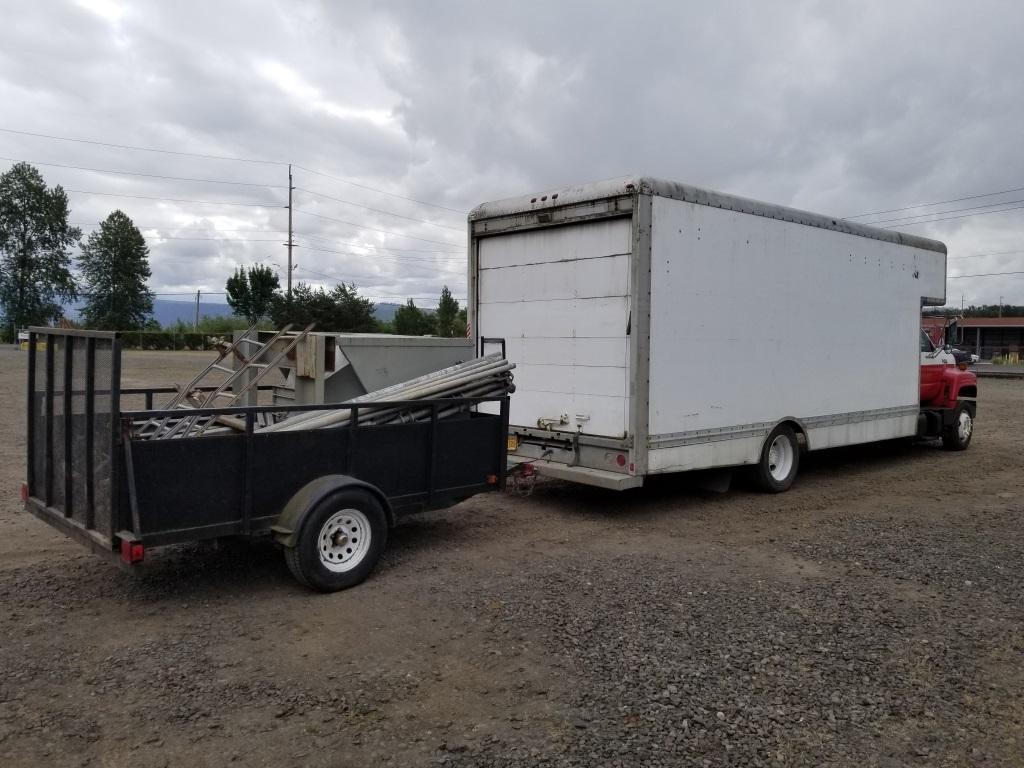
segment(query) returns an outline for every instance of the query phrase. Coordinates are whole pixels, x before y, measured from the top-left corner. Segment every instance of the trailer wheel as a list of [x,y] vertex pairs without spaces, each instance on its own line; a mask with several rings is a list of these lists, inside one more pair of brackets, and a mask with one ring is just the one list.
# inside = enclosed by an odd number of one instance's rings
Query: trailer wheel
[[386,514],[379,501],[369,492],[359,489],[343,489],[324,498],[303,519],[295,547],[285,549],[285,557],[290,570],[297,580],[305,586],[324,592],[338,591],[357,585],[367,578],[376,565],[385,546],[388,528]]
[[781,424],[770,433],[765,441],[756,471],[756,475],[759,487],[765,492],[776,493],[788,490],[794,482],[798,470],[800,454],[796,435],[792,428],[785,424]]
[[952,425],[944,429],[942,433],[943,449],[954,451],[966,450],[970,444],[973,433],[974,420],[970,407],[963,403],[959,403],[956,408]]

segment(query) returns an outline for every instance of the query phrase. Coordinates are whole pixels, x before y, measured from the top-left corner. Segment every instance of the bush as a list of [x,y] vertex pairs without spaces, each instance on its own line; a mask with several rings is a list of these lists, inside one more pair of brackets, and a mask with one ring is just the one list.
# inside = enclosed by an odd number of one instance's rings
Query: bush
[[230,339],[231,333],[217,334],[209,334],[189,332],[183,333],[172,331],[144,331],[140,332],[123,332],[121,336],[121,346],[125,349],[166,350],[182,350],[186,351],[213,350],[215,343],[218,339]]

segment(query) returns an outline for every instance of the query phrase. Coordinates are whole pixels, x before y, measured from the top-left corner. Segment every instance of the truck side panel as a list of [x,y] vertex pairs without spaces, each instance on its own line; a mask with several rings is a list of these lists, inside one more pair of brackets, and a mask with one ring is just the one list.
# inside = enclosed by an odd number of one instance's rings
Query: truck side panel
[[626,215],[615,218],[480,238],[477,244],[477,299],[474,335],[505,338],[508,358],[516,363],[516,394],[512,400],[510,422],[513,426],[536,427],[541,424],[554,430],[621,438],[628,433],[629,403],[629,362],[630,282],[632,251],[632,219]]
[[653,200],[649,471],[658,472],[755,462],[768,431],[781,420],[792,418],[805,428],[809,447],[814,449],[914,435],[918,403],[918,340],[920,298],[944,296],[945,256],[941,253],[765,217],[658,197]]

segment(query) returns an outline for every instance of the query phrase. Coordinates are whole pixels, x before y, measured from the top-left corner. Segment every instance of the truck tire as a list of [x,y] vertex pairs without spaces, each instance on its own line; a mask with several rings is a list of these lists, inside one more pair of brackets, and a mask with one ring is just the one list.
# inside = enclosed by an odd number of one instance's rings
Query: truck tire
[[944,449],[952,451],[962,451],[967,449],[971,441],[974,423],[973,413],[969,405],[960,402],[956,407],[952,425],[944,429],[942,433],[942,443]]
[[775,493],[784,492],[792,486],[798,470],[800,456],[799,445],[794,430],[786,424],[781,424],[770,433],[765,441],[755,475],[759,486],[764,492]]
[[370,492],[357,488],[347,488],[330,494],[318,502],[302,520],[295,546],[284,549],[286,561],[295,578],[305,586],[323,592],[337,591],[357,585],[368,577],[376,565],[385,547],[388,529],[386,513],[379,501]]

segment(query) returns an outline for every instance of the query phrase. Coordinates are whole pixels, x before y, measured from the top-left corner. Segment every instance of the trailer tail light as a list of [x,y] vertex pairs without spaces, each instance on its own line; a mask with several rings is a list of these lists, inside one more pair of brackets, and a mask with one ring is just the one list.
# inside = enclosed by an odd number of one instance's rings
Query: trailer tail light
[[626,456],[623,454],[618,454],[616,457],[616,462],[619,467],[624,467],[626,464]]
[[27,503],[29,496],[29,491],[27,482],[22,482],[20,486],[20,498],[23,503]]
[[144,561],[144,545],[140,542],[134,542],[122,539],[121,542],[121,557],[124,562],[130,565]]

